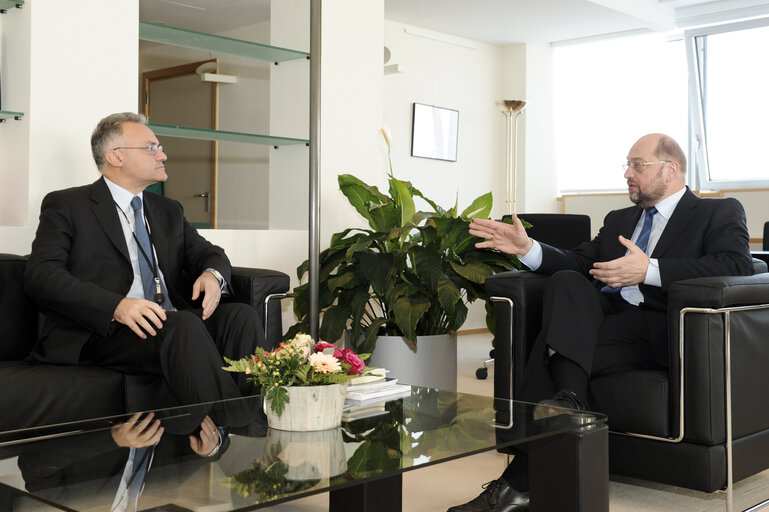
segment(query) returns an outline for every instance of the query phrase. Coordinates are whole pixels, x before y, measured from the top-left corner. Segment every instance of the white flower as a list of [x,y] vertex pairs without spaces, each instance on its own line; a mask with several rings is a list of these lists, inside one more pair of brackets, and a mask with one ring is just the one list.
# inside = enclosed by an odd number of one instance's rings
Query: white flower
[[389,127],[385,124],[384,123],[381,129],[380,128],[380,133],[381,133],[387,145],[388,149],[388,154],[390,150],[392,145],[392,136]]
[[292,346],[295,350],[301,354],[302,359],[307,359],[311,352],[314,345],[314,341],[310,335],[306,334],[299,334],[290,342],[290,346]]
[[312,365],[314,370],[323,373],[331,373],[338,372],[342,370],[340,362],[331,354],[326,354],[318,352],[320,353],[315,353],[309,356],[309,361]]

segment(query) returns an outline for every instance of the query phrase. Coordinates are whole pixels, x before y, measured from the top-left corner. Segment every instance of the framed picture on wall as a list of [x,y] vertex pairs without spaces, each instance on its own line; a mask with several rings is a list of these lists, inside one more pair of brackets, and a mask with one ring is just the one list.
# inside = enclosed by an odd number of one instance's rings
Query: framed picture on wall
[[418,157],[452,161],[457,161],[458,129],[458,111],[419,103],[413,103],[412,134],[412,145],[411,156]]

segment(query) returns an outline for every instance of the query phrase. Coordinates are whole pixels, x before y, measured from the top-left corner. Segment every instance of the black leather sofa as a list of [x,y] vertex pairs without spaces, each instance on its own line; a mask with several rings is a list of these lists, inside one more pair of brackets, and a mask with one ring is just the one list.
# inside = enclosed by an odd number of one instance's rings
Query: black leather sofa
[[[35,343],[42,315],[23,291],[23,275],[26,264],[25,256],[0,254],[0,432],[17,429],[126,413],[175,405],[175,401],[161,377],[126,375],[110,370],[96,367],[64,366],[32,363],[26,360]],[[230,285],[233,289],[233,296],[225,299],[249,304],[256,309],[262,322],[267,315],[268,340],[274,347],[281,340],[280,301],[265,302],[269,295],[285,293],[289,287],[289,276],[279,271],[234,267]]]
[[[769,276],[765,262],[754,259],[756,274],[752,276],[699,278],[674,283],[670,288],[669,309],[670,370],[624,372],[592,379],[589,390],[590,408],[607,414],[610,431],[609,456],[611,474],[629,476],[709,492],[725,488],[727,484],[725,341],[728,332],[731,346],[731,396],[734,482],[769,468],[769,308],[712,313],[688,309],[683,316],[683,365],[678,353],[683,308],[719,309],[769,304]],[[526,271],[514,271],[496,275],[486,281],[486,291],[495,299],[496,319],[494,397],[509,398],[520,386],[528,354],[541,328],[542,295],[547,277]]]

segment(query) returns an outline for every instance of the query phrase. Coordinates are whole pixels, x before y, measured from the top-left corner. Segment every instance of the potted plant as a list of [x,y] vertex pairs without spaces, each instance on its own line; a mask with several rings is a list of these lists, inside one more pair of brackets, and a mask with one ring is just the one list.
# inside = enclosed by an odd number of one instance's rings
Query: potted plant
[[[319,305],[322,315],[318,336],[328,340],[339,340],[349,328],[349,345],[357,352],[372,353],[371,365],[378,364],[377,338],[381,335],[397,336],[416,344],[420,337],[453,333],[463,325],[468,313],[467,304],[478,299],[486,300],[486,323],[493,333],[493,309],[483,286],[485,279],[495,273],[519,268],[518,258],[492,250],[474,248],[478,239],[468,233],[470,219],[489,216],[492,204],[491,193],[481,195],[460,213],[457,205],[447,209],[441,207],[408,182],[397,179],[390,173],[388,195],[349,174],[340,175],[337,183],[349,202],[368,223],[369,228],[350,228],[332,235],[328,247],[320,253],[320,290]],[[308,283],[294,288],[294,311],[298,321],[287,333],[287,337],[308,330]],[[296,270],[300,281],[305,275],[309,266],[307,260]],[[428,211],[416,210],[415,198],[421,198],[429,207]]]
[[342,410],[345,399],[347,382],[354,378],[368,374],[364,362],[370,354],[357,355],[350,349],[341,349],[321,340],[316,344],[308,334],[300,334],[269,353],[257,347],[254,355],[236,360],[224,359],[228,366],[222,368],[227,371],[244,373],[248,375],[247,379],[263,389],[265,410],[270,428],[292,431],[312,431],[338,427],[341,423]]

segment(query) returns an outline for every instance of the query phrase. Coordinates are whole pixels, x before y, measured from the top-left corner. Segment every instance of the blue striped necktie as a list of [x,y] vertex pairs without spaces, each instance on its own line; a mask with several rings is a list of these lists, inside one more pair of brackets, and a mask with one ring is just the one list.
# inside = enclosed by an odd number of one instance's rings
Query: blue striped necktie
[[[645,214],[646,216],[640,233],[635,243],[644,253],[646,253],[650,238],[653,222],[654,215],[657,213],[657,208],[653,206],[646,209]],[[622,288],[623,287],[613,288],[607,285],[601,288],[601,292],[609,294],[619,294]]]
[[[155,277],[150,262],[154,256],[147,229],[144,221],[142,200],[139,196],[135,196],[130,203],[134,212],[134,232],[137,243],[141,245],[141,249],[138,250],[138,260],[145,298],[153,302],[156,294]],[[164,282],[160,279],[161,290],[164,296],[164,300],[161,305],[167,311],[173,310],[169,295]]]

